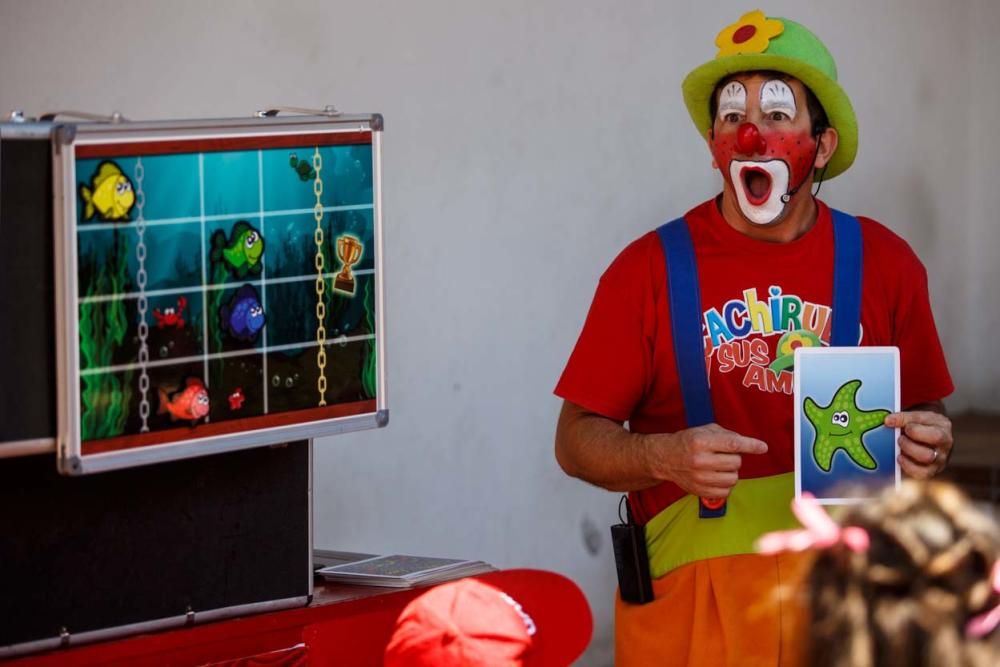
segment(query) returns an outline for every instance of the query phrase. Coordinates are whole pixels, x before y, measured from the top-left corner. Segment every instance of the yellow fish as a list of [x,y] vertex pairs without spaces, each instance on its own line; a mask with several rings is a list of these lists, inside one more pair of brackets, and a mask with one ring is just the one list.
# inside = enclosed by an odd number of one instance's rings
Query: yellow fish
[[135,202],[135,195],[131,181],[122,172],[118,165],[110,161],[104,161],[99,165],[89,188],[84,184],[80,184],[80,194],[85,206],[83,221],[90,220],[96,214],[102,221],[129,221],[129,214]]

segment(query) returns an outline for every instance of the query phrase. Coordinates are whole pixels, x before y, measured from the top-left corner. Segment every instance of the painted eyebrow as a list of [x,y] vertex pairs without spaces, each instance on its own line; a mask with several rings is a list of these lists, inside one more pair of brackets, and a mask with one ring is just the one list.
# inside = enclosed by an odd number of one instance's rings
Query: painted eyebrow
[[760,101],[762,109],[769,108],[774,109],[791,110],[793,117],[797,109],[793,90],[783,81],[774,79],[767,82],[760,88]]
[[726,110],[734,110],[745,111],[746,107],[746,89],[744,85],[737,81],[733,81],[725,85],[720,95],[719,114]]
[[745,92],[745,88],[740,82],[736,81],[732,81],[725,86],[725,90],[729,92],[731,95],[735,95],[742,91]]

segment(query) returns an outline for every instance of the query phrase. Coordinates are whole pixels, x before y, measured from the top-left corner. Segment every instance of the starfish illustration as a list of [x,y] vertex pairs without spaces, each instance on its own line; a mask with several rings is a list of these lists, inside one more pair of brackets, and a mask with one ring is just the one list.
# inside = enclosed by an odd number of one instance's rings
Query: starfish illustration
[[813,456],[816,463],[825,473],[830,471],[833,457],[837,450],[843,449],[856,464],[865,469],[872,470],[877,469],[877,464],[863,443],[863,434],[882,425],[890,411],[885,409],[863,410],[858,407],[856,401],[856,394],[862,383],[860,380],[852,380],[841,386],[836,392],[830,404],[821,408],[812,398],[807,397],[804,402],[806,416],[815,429],[815,440],[813,446]]

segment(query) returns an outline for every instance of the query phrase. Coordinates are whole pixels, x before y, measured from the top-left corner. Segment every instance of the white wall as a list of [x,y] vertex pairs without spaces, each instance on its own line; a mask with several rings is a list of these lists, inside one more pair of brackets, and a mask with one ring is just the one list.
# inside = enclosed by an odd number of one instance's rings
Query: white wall
[[[581,583],[590,596],[599,630],[587,663],[608,661],[614,572],[606,532],[616,513],[616,497],[562,476],[553,459],[551,442],[559,401],[550,394],[575,340],[601,270],[627,241],[713,194],[720,183],[682,105],[679,84],[689,69],[714,56],[713,36],[748,8],[745,2],[548,0],[383,2],[92,1],[0,0],[0,109],[119,111],[134,119],[239,116],[269,105],[336,105],[344,111],[380,111],[386,118],[384,153],[390,424],[386,429],[325,440],[316,447],[316,545],[347,550],[450,555],[486,559],[502,567],[537,566],[562,571]],[[1000,377],[988,333],[1000,327],[998,192],[994,180],[1000,146],[996,131],[999,6],[990,0],[807,3],[779,0],[764,9],[812,26],[833,50],[861,123],[859,162],[844,176],[823,186],[823,197],[833,205],[878,218],[909,239],[930,270],[935,311],[959,390],[951,406],[994,410]],[[602,542],[594,556],[584,546],[585,525],[595,529]]]
[[[996,110],[1000,109],[1000,89],[997,85],[1000,62],[1000,44],[995,37],[1000,31],[1000,6],[993,0],[974,0],[971,12],[965,17],[968,31],[969,56],[966,94],[973,94],[966,133],[969,150],[968,205],[967,218],[961,221],[967,232],[961,247],[965,257],[960,260],[966,267],[965,284],[954,285],[955,296],[961,300],[966,327],[961,336],[953,340],[949,350],[957,382],[965,386],[957,396],[956,405],[964,401],[976,408],[996,412],[1000,377],[998,356],[995,348],[996,332],[1000,330],[1000,260],[1000,189],[996,186],[994,174],[1000,162],[1000,133],[996,119]],[[948,127],[961,127],[962,122],[949,122]]]

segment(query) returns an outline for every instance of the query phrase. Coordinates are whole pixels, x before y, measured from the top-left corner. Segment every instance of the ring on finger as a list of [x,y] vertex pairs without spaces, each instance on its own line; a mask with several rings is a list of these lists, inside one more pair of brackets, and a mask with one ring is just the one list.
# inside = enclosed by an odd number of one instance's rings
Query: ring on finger
[[938,458],[939,454],[939,450],[937,448],[933,448],[932,450],[934,455],[931,462],[932,464],[936,462]]

